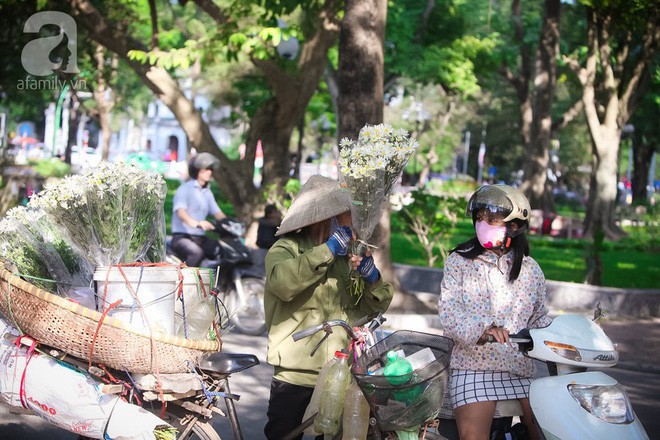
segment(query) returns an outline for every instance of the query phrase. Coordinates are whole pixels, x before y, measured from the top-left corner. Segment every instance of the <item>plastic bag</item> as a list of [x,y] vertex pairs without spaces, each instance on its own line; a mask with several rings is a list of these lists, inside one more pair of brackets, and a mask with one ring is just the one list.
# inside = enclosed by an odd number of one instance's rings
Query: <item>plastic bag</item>
[[350,191],[352,202],[352,208],[353,226],[357,233],[360,240],[367,241],[371,236],[382,215],[384,205],[409,158],[418,147],[417,142],[404,130],[396,130],[386,123],[374,126],[365,125],[360,131],[357,141],[343,139],[340,144],[339,170],[343,181]]
[[154,431],[173,428],[154,415],[138,406],[122,401],[117,395],[102,393],[103,384],[87,374],[39,353],[30,352],[30,339],[22,338],[28,345],[13,343],[19,332],[0,319],[0,392],[0,396],[9,404],[15,406],[25,406],[44,419],[61,428],[86,437],[98,439],[156,439]]
[[0,257],[14,264],[19,274],[26,277],[30,282],[47,291],[66,296],[69,290],[89,285],[93,269],[86,259],[77,254],[75,250],[66,242],[64,238],[48,220],[43,210],[23,207],[16,207],[7,212],[6,216],[0,223]]

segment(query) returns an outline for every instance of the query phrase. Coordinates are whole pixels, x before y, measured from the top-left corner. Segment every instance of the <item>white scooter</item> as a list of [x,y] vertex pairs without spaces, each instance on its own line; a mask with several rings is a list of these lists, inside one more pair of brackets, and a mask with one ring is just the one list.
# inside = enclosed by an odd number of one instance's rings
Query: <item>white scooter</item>
[[519,349],[528,357],[546,362],[551,376],[534,379],[529,390],[530,402],[536,421],[547,440],[562,439],[586,440],[645,439],[649,438],[633,410],[626,391],[615,379],[600,371],[585,371],[589,368],[604,368],[614,366],[618,361],[618,351],[599,325],[581,315],[560,315],[547,327],[527,330],[515,335],[510,335],[511,341],[519,344]]
[[[605,368],[615,366],[619,358],[618,351],[600,326],[582,315],[560,315],[555,318],[549,326],[542,328],[526,329],[518,333],[509,335],[510,341],[518,344],[519,349],[524,355],[548,364],[549,376],[535,378],[530,385],[529,398],[535,419],[545,440],[619,440],[650,439],[633,410],[626,391],[615,379],[600,371],[587,371],[588,368]],[[497,402],[496,417],[513,417],[522,415],[522,408],[517,400]],[[449,420],[441,420],[439,428],[441,434],[451,439],[457,438],[456,426],[452,422],[443,431],[443,424]],[[517,439],[516,434],[505,434],[499,430],[499,434],[491,433],[491,438]],[[494,427],[502,429],[501,424],[494,423]]]

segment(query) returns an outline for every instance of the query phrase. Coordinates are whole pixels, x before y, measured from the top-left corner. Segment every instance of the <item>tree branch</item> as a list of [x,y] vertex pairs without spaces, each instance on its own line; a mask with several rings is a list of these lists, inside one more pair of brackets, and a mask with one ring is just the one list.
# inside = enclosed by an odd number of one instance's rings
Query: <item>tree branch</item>
[[426,7],[424,11],[420,17],[420,24],[417,30],[415,37],[415,41],[421,42],[422,37],[425,32],[428,25],[428,21],[431,14],[435,6],[436,2],[435,0],[427,0]]
[[502,61],[502,65],[499,72],[504,75],[508,81],[514,88],[520,102],[524,102],[528,99],[529,91],[529,79],[531,75],[531,60],[528,46],[524,41],[524,29],[522,24],[520,0],[513,0],[511,7],[512,18],[514,25],[514,29],[515,37],[520,46],[521,67],[519,75],[514,75],[505,59]]
[[582,79],[583,73],[583,68],[580,64],[577,59],[566,55],[562,55],[562,60],[564,61],[571,71],[573,71],[581,82],[582,83],[583,83]]
[[159,37],[158,22],[157,9],[156,5],[155,0],[148,0],[149,5],[152,31],[152,49],[159,49]]
[[508,66],[504,60],[500,69],[500,73],[505,76],[508,81],[513,87],[518,97],[521,102],[526,100],[528,88],[527,87],[527,83],[521,75],[515,75]]
[[595,12],[598,32],[596,34],[596,38],[599,56],[599,61],[603,78],[601,82],[605,96],[605,105],[604,124],[611,127],[615,124],[619,114],[618,80],[615,76],[613,67],[611,61],[611,52],[610,39],[611,37],[610,28],[612,24],[612,18],[609,14],[605,17],[601,17],[599,12]]
[[211,0],[193,0],[196,5],[210,16],[219,24],[225,24],[231,22],[231,19]]
[[595,141],[600,142],[601,134],[600,122],[596,106],[595,87],[595,78],[596,74],[598,53],[597,28],[597,21],[595,11],[589,8],[588,13],[587,46],[588,50],[587,58],[585,67],[581,72],[581,81],[583,85],[583,101],[585,114],[589,128]]
[[584,107],[583,100],[579,99],[563,114],[561,118],[553,122],[551,129],[552,132],[560,131],[566,127],[569,123],[573,121],[578,114],[583,111]]
[[87,30],[90,37],[98,43],[116,54],[127,63],[140,78],[145,85],[174,113],[188,136],[191,143],[198,149],[212,151],[216,155],[222,158],[221,166],[227,166],[230,162],[222,151],[218,149],[208,127],[192,103],[184,94],[179,85],[165,69],[147,64],[143,64],[136,60],[131,59],[128,55],[130,50],[148,51],[146,47],[140,42],[124,32],[112,22],[106,19],[94,6],[89,0],[69,0],[73,14],[77,19]]
[[658,13],[655,13],[651,20],[648,22],[646,31],[642,40],[642,46],[641,55],[637,63],[632,70],[632,74],[626,85],[621,97],[621,111],[623,120],[628,120],[632,114],[637,103],[640,88],[639,86],[643,77],[647,71],[651,60],[657,51],[660,43],[660,29],[658,21]]
[[286,93],[283,89],[291,87],[289,75],[282,69],[278,65],[274,59],[261,59],[251,58],[252,63],[263,72],[267,81],[274,92],[274,96],[282,96]]
[[625,63],[626,63],[630,54],[630,44],[632,40],[632,34],[631,30],[626,31],[626,36],[623,43],[617,52],[616,57],[616,61],[615,74],[620,77],[624,70]]

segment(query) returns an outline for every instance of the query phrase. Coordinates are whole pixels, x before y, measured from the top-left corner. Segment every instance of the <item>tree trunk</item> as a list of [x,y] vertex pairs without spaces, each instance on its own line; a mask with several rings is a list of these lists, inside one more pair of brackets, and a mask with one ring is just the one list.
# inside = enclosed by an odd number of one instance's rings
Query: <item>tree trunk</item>
[[[375,125],[383,122],[384,92],[384,55],[383,48],[387,9],[387,0],[347,0],[340,33],[339,52],[338,85],[339,93],[337,102],[338,110],[338,138],[357,139],[360,129],[367,124]],[[394,273],[390,252],[390,216],[389,201],[385,200],[386,208],[374,233],[371,240],[379,249],[375,256],[382,278],[393,284],[398,291],[399,284]]]
[[339,24],[337,20],[338,1],[332,0],[325,3],[318,16],[318,26],[313,34],[307,37],[301,51],[297,64],[297,70],[292,73],[282,68],[273,60],[252,59],[255,66],[260,69],[267,79],[275,97],[265,103],[252,120],[247,136],[246,157],[256,148],[256,143],[260,138],[264,152],[263,185],[272,184],[282,188],[288,179],[291,164],[289,146],[292,133],[304,116],[308,103],[316,91],[327,65],[327,52],[335,44],[339,30]]
[[597,140],[594,140],[592,146],[593,150],[592,173],[585,222],[585,236],[594,237],[602,231],[606,238],[617,240],[621,238],[626,234],[614,223],[617,192],[617,182],[618,154],[621,132],[618,128],[603,127],[604,136]]
[[600,255],[604,239],[604,235],[602,231],[599,231],[594,233],[593,239],[587,248],[586,263],[586,272],[585,283],[592,285],[602,285],[602,271],[603,273],[602,261]]
[[[626,125],[638,104],[650,63],[657,49],[660,32],[657,27],[658,14],[649,14],[646,30],[640,41],[633,41],[632,32],[618,39],[613,25],[618,19],[615,12],[604,7],[587,9],[587,55],[584,67],[576,60],[565,57],[568,64],[576,73],[583,87],[582,100],[592,143],[593,163],[589,200],[585,222],[585,234],[592,239],[591,251],[586,258],[587,271],[586,282],[600,284],[602,272],[599,255],[603,239],[617,240],[626,234],[616,225],[614,217],[617,189],[618,154],[622,128]],[[631,47],[635,47],[636,59],[630,59]]]
[[375,125],[383,122],[383,112],[384,58],[383,47],[387,8],[387,2],[383,0],[346,0],[345,13],[340,33],[340,40],[338,82],[339,91],[338,104],[338,139],[346,138],[357,139],[360,129],[367,124]]
[[555,208],[552,193],[552,186],[547,177],[549,165],[549,151],[551,146],[552,124],[551,112],[555,91],[557,75],[557,57],[559,53],[560,25],[560,0],[545,0],[544,5],[544,18],[535,60],[534,81],[535,92],[533,102],[533,119],[531,127],[531,143],[526,146],[527,155],[525,161],[523,190],[527,195],[533,208],[541,209],[546,212],[554,212]]
[[[521,188],[528,198],[533,209],[540,209],[547,212],[554,212],[555,208],[552,193],[552,186],[547,178],[552,130],[551,110],[556,86],[557,68],[556,58],[559,53],[560,23],[560,0],[545,0],[543,22],[535,57],[533,70],[530,47],[525,40],[520,0],[513,0],[512,5],[512,14],[516,39],[520,47],[521,66],[519,74],[514,76],[510,69],[504,68],[507,78],[514,88],[518,97],[521,116],[520,130],[524,149],[526,153],[523,165],[524,178]],[[534,84],[533,93],[530,89],[530,83]]]
[[[618,155],[621,137],[621,128],[626,125],[638,104],[644,78],[648,73],[648,67],[657,49],[660,32],[657,28],[657,13],[649,22],[645,33],[641,40],[641,48],[638,59],[634,61],[628,60],[630,40],[616,40],[612,26],[616,20],[608,9],[588,9],[588,51],[585,66],[580,66],[576,60],[569,60],[571,66],[577,73],[583,88],[582,100],[592,142],[593,154],[593,165],[589,200],[585,222],[585,234],[595,239],[601,231],[606,239],[617,240],[626,235],[624,231],[616,225],[614,216],[617,190],[617,181]],[[618,48],[619,53],[612,53],[614,48]]]
[[647,186],[650,167],[654,151],[654,146],[644,140],[644,136],[635,134],[633,137],[633,159],[632,190],[633,202],[640,204],[646,203],[648,199]]
[[[93,91],[93,94],[96,106],[95,115],[97,117],[101,132],[101,153],[102,159],[107,161],[109,158],[109,149],[111,134],[111,124],[112,110],[115,104],[115,99],[109,80],[116,74],[111,70],[108,72],[106,65],[105,48],[101,45],[96,43],[94,58],[96,62],[97,76],[97,82],[96,87]],[[115,61],[110,69],[116,68],[116,55],[113,55]]]

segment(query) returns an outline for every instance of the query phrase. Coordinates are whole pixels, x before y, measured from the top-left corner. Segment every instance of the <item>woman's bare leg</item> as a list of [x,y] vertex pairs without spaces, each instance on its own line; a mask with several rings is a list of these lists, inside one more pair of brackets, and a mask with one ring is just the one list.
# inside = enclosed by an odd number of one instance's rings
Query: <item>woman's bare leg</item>
[[523,409],[523,414],[521,418],[521,422],[526,426],[531,440],[539,440],[540,437],[538,432],[538,428],[534,420],[532,411],[528,397],[523,399],[519,399]]
[[454,414],[456,419],[461,440],[488,440],[490,435],[490,430],[495,409],[496,401],[490,401],[488,402],[478,402],[464,405],[459,407],[454,410]]

